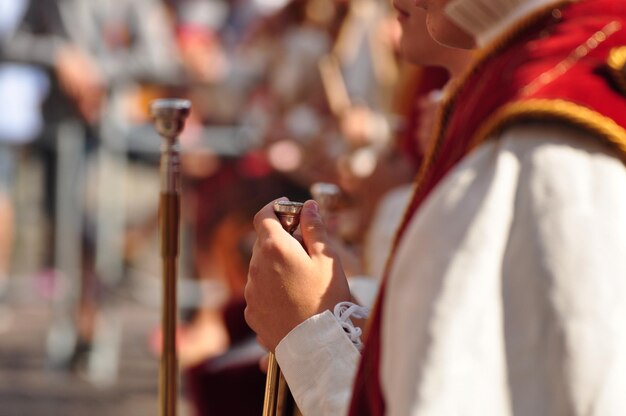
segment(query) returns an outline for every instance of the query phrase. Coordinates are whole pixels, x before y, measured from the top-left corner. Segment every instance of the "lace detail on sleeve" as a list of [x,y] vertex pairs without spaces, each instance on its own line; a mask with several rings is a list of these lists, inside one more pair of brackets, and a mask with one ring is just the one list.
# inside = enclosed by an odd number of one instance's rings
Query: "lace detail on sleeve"
[[361,328],[355,326],[350,318],[353,317],[363,319],[368,317],[370,310],[368,307],[361,306],[350,302],[340,302],[335,307],[333,313],[335,317],[352,342],[358,350],[361,350],[363,346],[361,339],[362,332]]

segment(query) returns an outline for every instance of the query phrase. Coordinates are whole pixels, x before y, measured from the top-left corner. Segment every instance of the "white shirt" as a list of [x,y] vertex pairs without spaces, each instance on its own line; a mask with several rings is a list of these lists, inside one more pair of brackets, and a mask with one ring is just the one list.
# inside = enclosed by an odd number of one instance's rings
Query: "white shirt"
[[[573,129],[543,124],[513,127],[476,149],[449,173],[427,199],[408,228],[396,254],[388,280],[382,318],[381,379],[388,415],[529,415],[622,415],[626,409],[626,234],[626,166],[603,144]],[[340,415],[346,413],[359,354],[328,311],[302,323],[282,340],[276,350],[277,359],[304,415]]]

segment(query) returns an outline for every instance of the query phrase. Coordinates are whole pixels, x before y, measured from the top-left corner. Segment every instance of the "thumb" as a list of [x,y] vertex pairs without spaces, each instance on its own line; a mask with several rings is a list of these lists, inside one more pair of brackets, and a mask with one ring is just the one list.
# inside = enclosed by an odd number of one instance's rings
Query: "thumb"
[[308,199],[305,203],[302,209],[300,221],[300,225],[303,242],[310,256],[313,257],[323,253],[327,244],[327,236],[326,229],[321,216],[317,202]]

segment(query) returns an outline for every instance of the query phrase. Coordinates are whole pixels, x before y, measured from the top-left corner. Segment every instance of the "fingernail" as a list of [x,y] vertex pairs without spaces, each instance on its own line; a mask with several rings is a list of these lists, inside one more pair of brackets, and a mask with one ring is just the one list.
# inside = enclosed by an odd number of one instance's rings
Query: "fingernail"
[[307,209],[312,213],[318,215],[319,215],[319,207],[318,203],[314,200],[310,200],[310,201],[307,205]]

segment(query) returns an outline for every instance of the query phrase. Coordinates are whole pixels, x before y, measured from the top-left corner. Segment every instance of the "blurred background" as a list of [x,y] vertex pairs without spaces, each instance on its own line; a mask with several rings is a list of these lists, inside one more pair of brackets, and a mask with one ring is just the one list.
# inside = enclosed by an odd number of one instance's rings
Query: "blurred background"
[[418,113],[430,111],[422,99],[445,83],[447,73],[435,68],[419,68],[402,63],[398,58],[399,26],[393,9],[383,0],[0,0],[0,416],[148,414],[157,413],[158,361],[161,347],[158,215],[160,138],[155,133],[147,112],[151,99],[166,97],[188,98],[193,109],[182,137],[182,207],[178,345],[181,368],[181,414],[186,415],[259,415],[265,378],[256,365],[263,353],[243,319],[243,290],[254,237],[251,219],[259,208],[282,195],[301,202],[310,197],[311,185],[321,182],[337,184],[342,194],[326,215],[347,271],[353,279],[379,279],[387,256],[381,246],[389,245],[402,212],[380,206],[388,196],[405,201],[422,154]]

